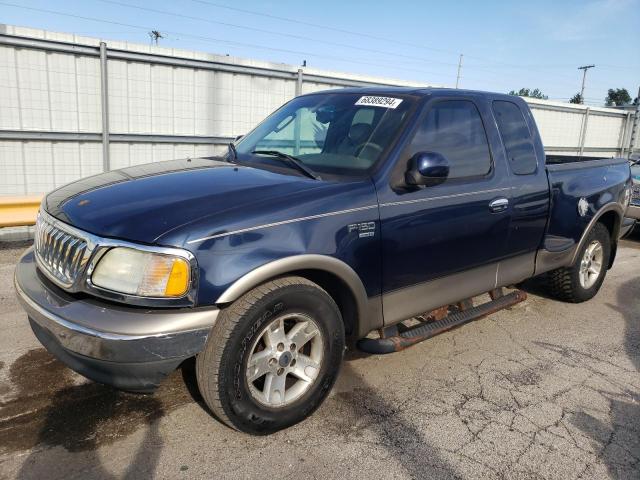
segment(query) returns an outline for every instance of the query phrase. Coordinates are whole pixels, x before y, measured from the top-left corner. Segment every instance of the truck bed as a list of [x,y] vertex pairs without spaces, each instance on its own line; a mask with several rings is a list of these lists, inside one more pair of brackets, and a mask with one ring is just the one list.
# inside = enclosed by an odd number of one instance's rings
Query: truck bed
[[[623,158],[568,157],[561,156],[565,161],[550,163],[546,167],[550,190],[550,208],[549,219],[542,249],[556,252],[573,248],[578,243],[593,217],[603,206],[613,202],[619,203],[623,197],[623,193],[629,179],[629,166],[627,160]],[[586,210],[580,211],[579,202],[585,203]],[[559,156],[547,156],[555,159]]]
[[628,174],[628,161],[620,157],[584,157],[562,156],[551,155],[546,157],[546,167],[548,172],[554,172],[587,169],[595,169],[607,167],[611,167],[621,165],[627,165],[618,168]]
[[553,165],[571,163],[584,162],[602,160],[608,160],[616,157],[589,156],[562,155],[555,154],[551,155],[545,155],[547,165]]

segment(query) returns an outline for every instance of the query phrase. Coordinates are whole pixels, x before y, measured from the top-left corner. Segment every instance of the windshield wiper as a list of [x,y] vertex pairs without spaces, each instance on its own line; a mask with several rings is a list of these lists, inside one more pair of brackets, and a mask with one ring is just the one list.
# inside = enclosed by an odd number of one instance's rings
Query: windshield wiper
[[236,148],[233,142],[229,142],[228,144],[229,154],[231,154],[226,157],[227,162],[235,164],[238,163],[238,157]]
[[272,156],[282,160],[296,168],[307,176],[316,180],[321,180],[321,177],[308,167],[301,161],[297,158],[293,156],[274,150],[255,150],[250,153],[255,154]]

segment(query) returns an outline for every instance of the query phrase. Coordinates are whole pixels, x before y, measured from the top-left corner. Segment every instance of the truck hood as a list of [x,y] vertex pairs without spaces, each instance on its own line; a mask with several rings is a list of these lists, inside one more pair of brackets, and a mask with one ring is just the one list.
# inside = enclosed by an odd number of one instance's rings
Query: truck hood
[[[135,166],[86,178],[59,188],[45,197],[44,206],[47,212],[64,222],[96,235],[150,244],[161,243],[160,238],[169,232],[176,232],[186,225],[208,218],[215,220],[207,222],[207,228],[224,228],[231,217],[236,224],[239,216],[254,217],[268,205],[292,205],[299,196],[319,198],[314,192],[321,190],[332,190],[331,183],[252,167],[229,164],[214,158],[202,158],[169,161]],[[183,243],[186,239],[174,233],[166,244]]]

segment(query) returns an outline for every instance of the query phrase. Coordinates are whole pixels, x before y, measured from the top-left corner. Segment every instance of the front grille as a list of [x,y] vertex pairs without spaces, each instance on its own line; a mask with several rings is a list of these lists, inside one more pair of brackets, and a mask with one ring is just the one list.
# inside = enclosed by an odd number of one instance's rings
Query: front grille
[[35,234],[35,250],[39,265],[44,272],[48,276],[62,287],[68,288],[74,285],[79,275],[81,275],[88,259],[89,254],[86,241],[73,234],[47,215],[40,213],[37,220]]

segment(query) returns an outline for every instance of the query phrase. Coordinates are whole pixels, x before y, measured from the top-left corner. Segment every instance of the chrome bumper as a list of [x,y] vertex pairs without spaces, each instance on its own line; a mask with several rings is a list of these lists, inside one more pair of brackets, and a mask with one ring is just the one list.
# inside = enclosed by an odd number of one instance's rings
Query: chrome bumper
[[70,296],[49,282],[37,271],[33,251],[29,249],[21,258],[16,268],[14,281],[18,297],[30,320],[43,329],[66,351],[92,359],[121,364],[133,364],[187,358],[195,355],[203,349],[212,326],[216,320],[219,310],[215,308],[205,309],[158,309],[123,307],[89,298],[80,299]]
[[619,237],[621,239],[625,237],[630,234],[633,230],[637,222],[637,220],[633,218],[628,217],[624,217],[620,228]]
[[631,204],[628,208],[625,216],[636,220],[640,220],[640,205],[638,205]]

